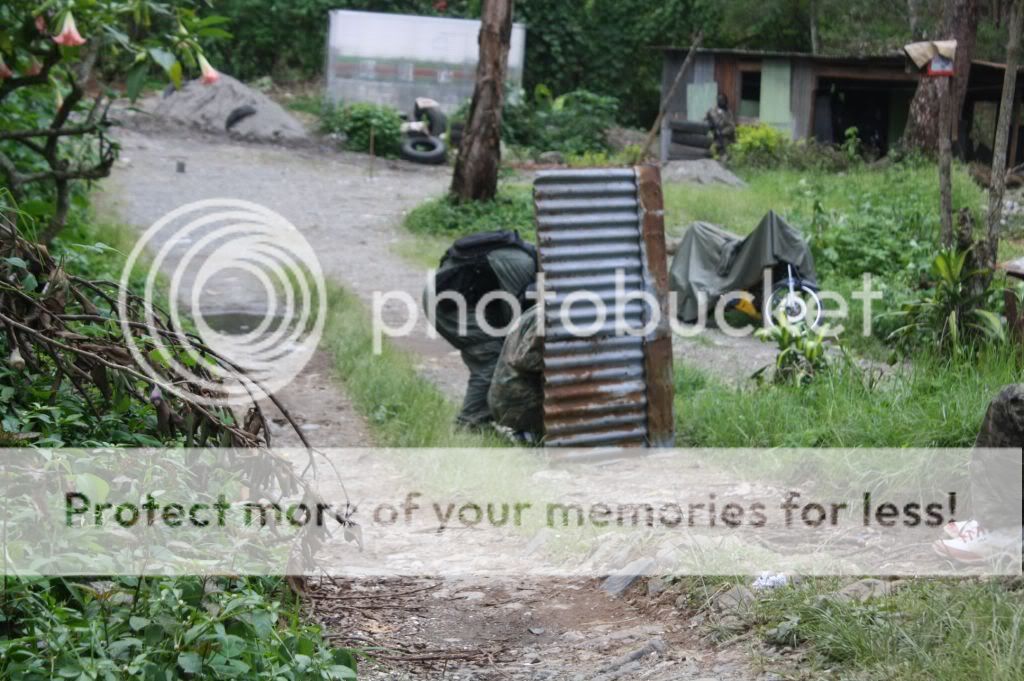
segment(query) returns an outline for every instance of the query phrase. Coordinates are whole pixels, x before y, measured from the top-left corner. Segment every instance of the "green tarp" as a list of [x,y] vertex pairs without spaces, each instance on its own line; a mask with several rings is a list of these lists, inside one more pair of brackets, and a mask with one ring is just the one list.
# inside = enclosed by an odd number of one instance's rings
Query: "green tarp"
[[687,323],[698,319],[699,292],[706,294],[709,318],[719,298],[728,292],[754,289],[762,283],[765,269],[788,263],[797,267],[803,280],[812,286],[817,285],[812,253],[800,232],[786,223],[781,217],[770,211],[750,235],[742,238],[710,223],[696,222],[684,234],[670,268],[670,287],[677,297],[677,316]]

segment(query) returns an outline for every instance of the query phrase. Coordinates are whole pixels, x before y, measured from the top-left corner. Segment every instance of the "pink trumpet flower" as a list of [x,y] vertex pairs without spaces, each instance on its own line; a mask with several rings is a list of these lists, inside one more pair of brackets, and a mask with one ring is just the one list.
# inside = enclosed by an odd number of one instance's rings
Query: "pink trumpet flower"
[[79,33],[74,20],[72,13],[68,12],[65,17],[61,32],[57,35],[53,37],[54,42],[60,45],[71,47],[83,45],[86,41]]
[[37,60],[33,58],[29,63],[24,72],[26,76],[35,76],[42,72],[42,66]]
[[198,61],[200,66],[201,72],[200,82],[205,85],[213,84],[219,80],[220,75],[210,64],[203,55],[198,55]]
[[13,74],[12,70],[8,67],[0,55],[0,80],[11,78]]

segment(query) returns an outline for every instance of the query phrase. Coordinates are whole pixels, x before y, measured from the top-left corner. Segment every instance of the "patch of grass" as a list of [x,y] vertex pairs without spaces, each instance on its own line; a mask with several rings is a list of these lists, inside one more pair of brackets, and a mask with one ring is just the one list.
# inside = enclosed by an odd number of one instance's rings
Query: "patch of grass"
[[528,185],[501,185],[497,197],[492,202],[473,202],[459,205],[453,202],[446,196],[426,201],[415,208],[406,216],[404,226],[413,234],[455,238],[476,232],[502,229],[517,230],[524,239],[535,241],[535,229],[531,189]]
[[1024,678],[1024,590],[1011,590],[998,581],[917,580],[905,583],[893,596],[864,602],[842,602],[824,595],[837,586],[829,580],[811,580],[800,587],[775,590],[756,602],[754,615],[763,631],[778,643],[797,645],[810,642],[811,663],[820,668],[840,668],[858,678],[906,681],[923,679],[1008,681]]
[[[741,235],[749,234],[769,209],[773,209],[809,236],[815,201],[826,211],[853,214],[877,204],[904,211],[917,210],[927,215],[929,224],[937,235],[939,197],[937,171],[932,165],[904,163],[881,168],[859,167],[844,173],[821,173],[791,170],[740,170],[739,174],[749,185],[743,188],[670,182],[664,186],[666,225],[671,233],[680,233],[693,221],[713,222]],[[954,211],[964,206],[978,212],[984,209],[983,193],[968,175],[964,166],[955,165],[953,175],[953,197]]]
[[334,285],[329,285],[328,312],[323,341],[334,358],[337,370],[357,408],[368,420],[374,431],[378,445],[388,447],[472,447],[498,443],[496,436],[457,431],[453,426],[458,407],[448,400],[429,381],[418,374],[411,358],[405,353],[385,343],[381,354],[373,354],[373,339],[369,313],[356,296]]
[[912,365],[870,387],[863,373],[853,368],[832,370],[806,386],[774,385],[755,388],[732,388],[707,377],[703,382],[693,379],[693,368],[677,368],[677,440],[680,446],[713,447],[967,447],[972,446],[988,402],[1000,387],[1020,380],[1020,371],[1012,352],[994,349],[981,354],[973,363],[946,361],[924,356],[917,357]]
[[322,96],[310,94],[300,94],[286,100],[286,107],[291,110],[297,111],[318,117],[322,115],[325,109],[325,102]]

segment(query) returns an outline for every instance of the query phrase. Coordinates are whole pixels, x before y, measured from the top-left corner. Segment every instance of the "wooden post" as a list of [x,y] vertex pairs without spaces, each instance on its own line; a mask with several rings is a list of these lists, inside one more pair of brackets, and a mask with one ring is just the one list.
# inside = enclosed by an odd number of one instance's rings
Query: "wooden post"
[[639,160],[643,160],[647,155],[651,145],[659,130],[663,118],[671,100],[703,39],[703,33],[699,32],[695,38],[687,55],[666,95],[663,99],[659,112],[650,130],[641,152]]
[[939,114],[938,144],[939,156],[939,166],[941,237],[942,245],[946,248],[952,247],[953,243],[951,170],[951,131],[952,89],[949,77],[941,77],[938,82]]
[[1012,168],[1016,167],[1017,161],[1017,152],[1021,114],[1021,94],[1019,91],[1015,93],[1015,99],[1013,108],[1011,138],[1010,144],[1008,168]]

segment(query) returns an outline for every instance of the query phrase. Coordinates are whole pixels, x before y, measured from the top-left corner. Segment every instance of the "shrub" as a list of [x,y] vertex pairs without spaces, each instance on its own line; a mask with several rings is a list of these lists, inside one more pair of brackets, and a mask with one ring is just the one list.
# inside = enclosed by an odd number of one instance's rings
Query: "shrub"
[[502,187],[494,200],[489,202],[472,202],[457,204],[449,200],[447,196],[427,201],[411,211],[406,218],[405,227],[412,233],[456,237],[477,232],[501,229],[518,230],[524,238],[531,239],[534,233],[533,210],[531,195],[527,187]]
[[[821,328],[810,328],[804,323],[791,324],[785,319],[784,315],[780,315],[775,324],[757,331],[756,336],[763,342],[776,344],[779,352],[774,363],[773,382],[781,384],[806,384],[830,367],[826,344],[827,332]],[[760,380],[768,368],[767,366],[757,372],[754,376]]]
[[847,128],[844,144],[837,146],[821,143],[813,139],[790,141],[782,132],[764,122],[751,125],[740,125],[737,129],[737,141],[729,149],[730,161],[736,165],[753,168],[788,168],[796,170],[810,170],[828,172],[840,172],[860,163],[862,150],[856,128]]
[[605,136],[607,129],[614,125],[619,103],[615,98],[600,95],[584,90],[576,90],[553,99],[547,87],[538,86],[531,101],[524,98],[516,104],[507,105],[503,114],[503,139],[507,144],[530,148],[536,153],[548,151],[557,151],[569,156],[611,151]]
[[340,133],[345,135],[344,147],[348,150],[367,153],[371,151],[371,133],[372,131],[373,150],[376,155],[392,157],[397,155],[400,148],[401,119],[397,111],[388,106],[365,103],[355,103],[343,106],[335,105],[326,105],[321,115],[321,131],[327,133]]
[[934,258],[931,268],[932,286],[924,296],[908,302],[891,315],[904,324],[890,334],[890,338],[903,350],[922,347],[935,347],[946,354],[957,355],[976,348],[978,344],[1001,342],[1006,338],[1000,317],[985,307],[991,306],[993,294],[991,288],[979,291],[972,280],[980,273],[969,270],[969,252],[946,249]]
[[729,149],[730,155],[736,164],[756,167],[774,167],[781,163],[788,140],[780,131],[765,123],[759,123],[752,125],[741,125],[737,127],[737,140]]

